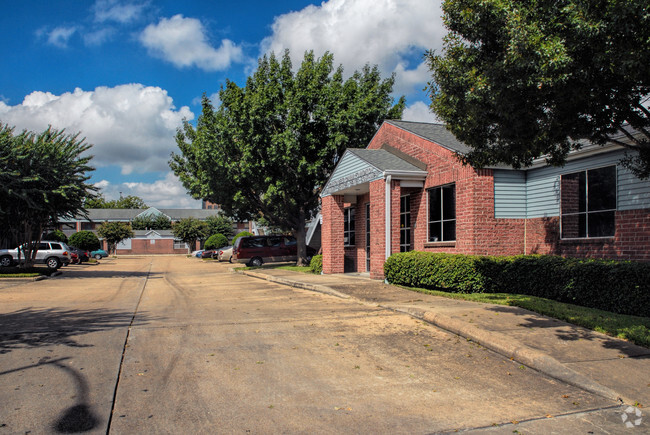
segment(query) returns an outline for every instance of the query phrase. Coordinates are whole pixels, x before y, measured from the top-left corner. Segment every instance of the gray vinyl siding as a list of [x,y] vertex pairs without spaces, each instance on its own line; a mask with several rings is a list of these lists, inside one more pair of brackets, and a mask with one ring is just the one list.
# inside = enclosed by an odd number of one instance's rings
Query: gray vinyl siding
[[619,167],[617,176],[618,186],[617,210],[628,210],[650,208],[650,180],[642,182],[627,169]]
[[560,192],[559,182],[560,178],[558,171],[564,168],[543,168],[538,170],[532,170],[528,173],[528,177],[526,189],[527,199],[527,217],[531,218],[555,216],[559,216]]
[[526,218],[526,175],[524,171],[516,171],[494,170],[494,184],[495,206],[495,218]]
[[[533,218],[559,216],[560,212],[560,176],[565,174],[612,165],[617,165],[617,210],[629,210],[645,208],[650,208],[650,181],[638,179],[628,170],[616,164],[625,156],[624,151],[616,151],[569,162],[563,167],[546,167],[528,170],[526,175],[521,171],[494,171],[495,193],[495,218]],[[522,207],[522,197],[524,206]]]
[[650,181],[638,179],[627,169],[616,164],[625,156],[624,151],[614,151],[574,161],[570,161],[563,167],[548,167],[530,170],[528,174],[527,186],[528,218],[551,216],[559,216],[560,200],[560,175],[569,173],[612,165],[617,165],[617,210],[628,210],[644,208],[650,208]]
[[336,168],[331,180],[332,182],[338,179],[343,178],[350,175],[355,173],[363,169],[369,165],[358,157],[351,153],[345,153],[345,154]]

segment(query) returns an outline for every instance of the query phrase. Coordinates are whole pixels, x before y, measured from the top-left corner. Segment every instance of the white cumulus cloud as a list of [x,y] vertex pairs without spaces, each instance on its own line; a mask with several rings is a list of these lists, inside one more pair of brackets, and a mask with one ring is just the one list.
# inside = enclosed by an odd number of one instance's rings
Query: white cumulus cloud
[[192,199],[186,192],[186,191],[176,176],[169,172],[165,177],[152,183],[136,182],[127,182],[114,184],[105,180],[95,183],[96,187],[100,188],[100,192],[106,198],[110,200],[119,198],[120,194],[124,196],[133,195],[142,198],[147,205],[159,208],[201,208],[201,201]]
[[123,174],[170,170],[167,164],[172,150],[176,149],[175,133],[184,118],[191,120],[195,116],[187,106],[176,109],[166,91],[157,87],[147,87],[141,84],[127,84],[114,87],[99,87],[92,91],[85,91],[78,88],[71,92],[57,95],[47,92],[36,91],[26,96],[21,104],[13,106],[0,102],[0,122],[15,126],[17,131],[24,129],[38,132],[46,129],[48,125],[61,129],[65,128],[68,133],[80,132],[93,147],[90,151],[95,156],[91,163],[96,166],[119,165]]
[[434,113],[430,109],[428,105],[420,101],[418,101],[413,104],[406,107],[403,113],[402,119],[406,121],[421,122],[440,123],[440,121]]
[[396,88],[405,89],[409,85],[413,88],[413,76],[423,77],[423,65],[408,65],[407,59],[416,56],[419,60],[426,50],[442,48],[442,39],[447,32],[442,23],[441,0],[330,0],[318,6],[309,6],[301,10],[276,17],[272,26],[272,34],[262,42],[262,51],[281,53],[285,48],[289,48],[295,66],[300,62],[305,51],[313,50],[318,57],[328,50],[334,54],[335,63],[343,65],[348,73],[360,68],[367,63],[377,64],[384,73],[398,72]]
[[151,54],[170,62],[178,67],[190,67],[194,66],[209,71],[225,70],[235,63],[245,61],[242,48],[228,39],[223,39],[219,47],[215,48],[210,44],[204,26],[198,19],[186,18],[181,15],[176,15],[168,19],[163,17],[157,24],[149,24],[140,35],[140,42],[149,50]]

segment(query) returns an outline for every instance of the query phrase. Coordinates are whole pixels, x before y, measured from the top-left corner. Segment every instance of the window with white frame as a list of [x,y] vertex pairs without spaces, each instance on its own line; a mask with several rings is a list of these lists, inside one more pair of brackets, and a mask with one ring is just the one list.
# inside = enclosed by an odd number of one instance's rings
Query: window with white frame
[[616,165],[561,175],[561,235],[562,239],[613,237],[615,233],[615,216],[617,200],[616,193]]
[[187,249],[188,247],[187,243],[181,240],[176,240],[175,238],[173,245],[173,249]]
[[429,213],[428,216],[428,242],[435,242],[456,241],[456,205],[455,184],[450,184],[433,188],[428,190]]
[[400,252],[407,252],[412,250],[411,233],[411,212],[410,207],[411,199],[410,195],[406,195],[400,197]]
[[356,241],[355,240],[355,210],[354,206],[349,208],[344,209],[344,246],[354,246]]

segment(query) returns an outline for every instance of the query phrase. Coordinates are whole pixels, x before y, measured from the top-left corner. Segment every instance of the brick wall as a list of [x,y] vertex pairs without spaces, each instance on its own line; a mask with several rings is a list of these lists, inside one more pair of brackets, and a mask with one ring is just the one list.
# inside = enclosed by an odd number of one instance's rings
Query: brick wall
[[[411,210],[413,249],[435,252],[448,252],[452,253],[509,255],[522,254],[524,250],[523,242],[524,220],[502,219],[494,219],[494,183],[492,170],[477,170],[471,167],[462,165],[456,158],[453,152],[389,124],[384,124],[368,146],[369,149],[378,149],[385,143],[408,154],[427,164],[428,175],[425,181],[424,189],[399,189],[399,182],[393,189],[393,198],[396,202],[393,206],[393,252],[399,252],[399,194],[411,194]],[[455,182],[456,188],[456,242],[428,242],[428,189]]]
[[166,254],[187,254],[187,249],[173,249],[174,239],[135,239],[135,238],[131,240],[131,249],[119,249],[116,251],[118,255],[138,254],[143,255]]
[[385,261],[385,180],[382,179],[370,182],[370,190],[369,194],[371,219],[370,220],[371,229],[370,242],[370,276],[374,279],[383,279],[383,265]]
[[621,211],[616,211],[616,228],[614,237],[598,239],[580,239],[560,240],[559,217],[547,218],[529,219],[527,223],[527,254],[549,254],[582,258],[603,258],[642,261],[650,261],[650,209],[640,209],[639,210]]
[[[650,261],[650,211],[642,210],[616,213],[616,238],[591,241],[560,240],[558,218],[522,219],[498,219],[494,217],[494,184],[493,171],[488,169],[478,170],[461,164],[451,151],[389,124],[383,124],[367,148],[378,149],[385,143],[426,163],[428,173],[423,188],[403,188],[398,180],[391,181],[391,252],[399,252],[400,236],[400,196],[408,193],[411,197],[412,246],[414,250],[482,255],[517,255],[527,253],[554,254],[566,256],[632,259]],[[323,269],[325,273],[343,273],[343,256],[348,256],[356,271],[365,271],[365,205],[369,200],[371,217],[370,264],[370,276],[376,279],[383,279],[383,266],[385,259],[385,179],[370,182],[369,194],[358,196],[356,206],[356,246],[343,249],[343,197],[333,196],[323,197]],[[456,185],[456,241],[428,242],[428,189],[451,183]]]
[[344,272],[344,258],[345,252],[343,248],[344,243],[343,230],[343,221],[344,217],[343,212],[344,207],[343,196],[339,195],[332,195],[322,198],[321,209],[323,220],[321,236],[321,241],[323,256],[323,273],[327,274]]

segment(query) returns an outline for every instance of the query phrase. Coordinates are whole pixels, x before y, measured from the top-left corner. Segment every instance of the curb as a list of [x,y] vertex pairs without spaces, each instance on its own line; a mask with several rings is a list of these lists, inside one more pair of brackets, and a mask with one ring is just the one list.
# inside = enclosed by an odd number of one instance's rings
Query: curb
[[242,271],[231,269],[235,272],[272,282],[292,287],[323,293],[346,299],[352,299],[351,296],[337,291],[329,287],[315,284],[310,284],[272,276],[261,273],[249,271]]
[[25,282],[33,282],[45,280],[55,276],[61,275],[63,272],[57,271],[48,276],[49,275],[41,275],[34,277],[1,277],[0,275],[0,280],[7,282],[14,282],[18,283]]
[[499,332],[482,329],[462,321],[433,311],[406,309],[395,306],[382,304],[373,304],[363,300],[337,291],[327,286],[304,283],[257,272],[231,269],[233,272],[284,285],[323,293],[345,299],[354,300],[363,304],[374,306],[409,315],[465,338],[473,341],[501,355],[514,360],[550,377],[613,401],[630,404],[635,402],[621,395],[614,391],[571,369],[556,359],[541,351],[532,348]]
[[393,311],[405,313],[475,342],[499,354],[523,364],[548,376],[608,399],[623,403],[635,403],[629,399],[581,374],[571,369],[556,359],[541,351],[532,348],[499,332],[485,330],[445,315],[431,311],[426,311],[419,313],[395,307],[385,306]]

